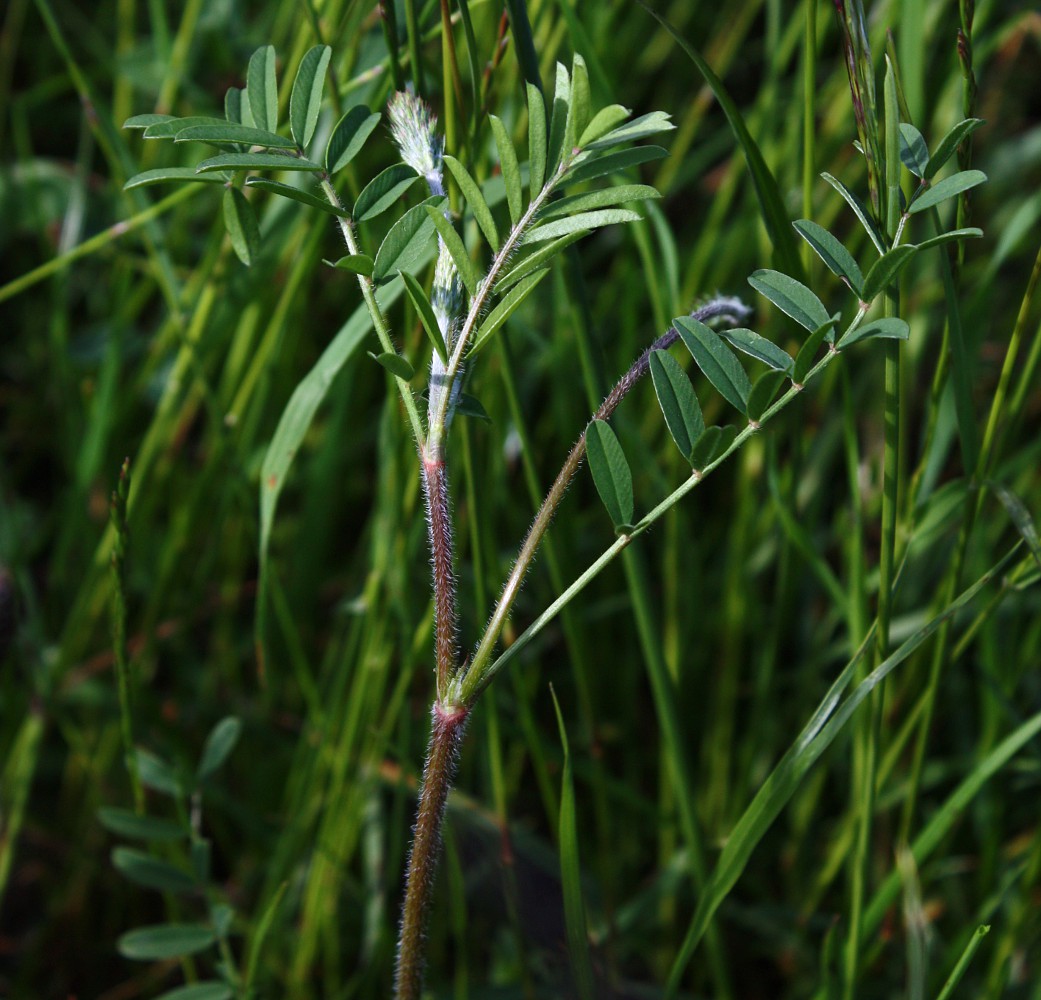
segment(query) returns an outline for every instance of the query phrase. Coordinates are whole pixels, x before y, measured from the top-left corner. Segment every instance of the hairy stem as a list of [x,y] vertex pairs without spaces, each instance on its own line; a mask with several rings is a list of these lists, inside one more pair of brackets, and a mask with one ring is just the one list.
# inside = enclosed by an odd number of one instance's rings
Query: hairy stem
[[[586,436],[584,429],[570,452],[545,498],[519,551],[498,603],[485,630],[477,650],[462,682],[462,702],[470,705],[481,687],[481,673],[489,660],[540,544],[573,477],[580,467],[585,454]],[[678,338],[678,332],[672,327],[644,351],[612,389],[590,420],[607,420],[627,394],[647,372],[652,351],[668,349]],[[694,311],[691,316],[703,322],[723,316],[741,315],[747,310],[739,301],[731,298],[719,298]]]
[[422,988],[425,927],[436,868],[440,853],[442,825],[447,797],[455,774],[467,716],[467,709],[447,708],[435,701],[432,711],[431,735],[425,765],[412,846],[407,869],[405,898],[400,929],[395,991],[396,1000],[419,1000]]
[[435,613],[435,639],[437,690],[439,700],[443,700],[456,663],[457,635],[456,589],[453,566],[453,546],[449,483],[445,463],[440,456],[426,453],[422,462],[423,485],[427,507],[429,540],[431,551]]

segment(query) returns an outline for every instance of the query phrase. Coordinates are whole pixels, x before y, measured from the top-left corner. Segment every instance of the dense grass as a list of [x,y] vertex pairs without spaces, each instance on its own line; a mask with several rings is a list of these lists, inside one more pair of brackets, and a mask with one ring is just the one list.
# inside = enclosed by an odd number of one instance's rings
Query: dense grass
[[[292,203],[262,200],[263,254],[249,270],[230,251],[213,187],[121,189],[137,169],[198,161],[198,151],[145,142],[117,127],[133,113],[215,114],[257,45],[275,44],[284,81],[319,37],[334,48],[335,103],[383,106],[391,90],[386,37],[372,3],[97,3],[9,0],[0,55],[0,664],[0,995],[12,997],[146,997],[216,973],[216,949],[182,962],[133,962],[116,953],[119,936],[144,924],[217,920],[233,906],[227,954],[263,997],[383,997],[389,995],[402,876],[433,691],[432,620],[422,502],[413,443],[396,394],[361,342],[335,378],[291,468],[271,533],[267,593],[257,609],[260,468],[291,392],[361,302],[351,275],[321,266],[343,252],[333,221]],[[1038,20],[1012,3],[985,5],[972,28],[973,94],[958,62],[955,6],[906,2],[873,6],[869,28],[878,73],[889,26],[909,116],[932,144],[968,113],[988,120],[973,137],[972,161],[990,180],[942,218],[986,232],[952,255],[949,289],[935,249],[908,265],[898,312],[912,324],[897,392],[886,402],[886,348],[868,343],[848,352],[778,418],[634,544],[512,662],[474,710],[453,798],[429,938],[429,988],[439,997],[577,997],[587,979],[581,934],[568,949],[562,886],[579,862],[595,996],[661,996],[727,838],[875,622],[882,550],[893,541],[896,588],[880,573],[894,650],[1000,563],[996,576],[898,665],[783,800],[679,979],[687,995],[721,997],[936,997],[969,945],[979,943],[953,996],[1041,998],[1041,778],[1038,569],[1024,544],[1002,564],[1041,509],[1038,270],[1041,163]],[[587,59],[595,101],[674,114],[669,156],[642,175],[664,193],[644,221],[579,242],[484,356],[470,384],[492,421],[458,420],[452,442],[464,646],[474,642],[543,493],[602,394],[672,319],[708,293],[739,294],[756,307],[755,330],[794,349],[797,327],[748,288],[746,275],[777,260],[736,134],[689,57],[638,5],[530,3],[527,8],[542,79],[577,50]],[[833,8],[805,3],[655,4],[725,82],[795,218],[811,218],[840,234],[864,267],[873,251],[822,170],[867,196],[838,22]],[[228,714],[243,720],[239,745],[194,798],[146,792],[148,814],[189,823],[213,851],[206,891],[176,897],[133,885],[112,868],[116,838],[97,819],[100,807],[134,808],[134,789],[123,760],[112,551],[125,546],[126,661],[133,743],[168,762],[187,784],[211,729]],[[397,68],[408,79],[413,52],[453,150],[488,163],[462,25],[454,26],[462,107],[449,102],[438,4],[399,5]],[[511,640],[615,539],[590,479],[582,472],[565,501],[506,632]],[[634,471],[637,512],[645,512],[686,478],[648,381],[627,398],[613,421]],[[482,104],[525,133],[519,49],[496,4],[470,2]],[[849,294],[804,246],[800,264],[828,309],[850,311]],[[382,129],[350,169],[348,194],[395,157]],[[127,538],[109,527],[109,498],[125,456],[131,463]],[[881,488],[888,413],[901,443],[890,526]],[[410,358],[429,350],[415,317],[399,303],[389,311]],[[735,417],[691,367],[707,421]],[[965,465],[966,405],[982,458]],[[192,860],[177,841],[153,849],[180,866]],[[162,765],[144,757],[145,779],[161,784]],[[567,768],[550,683],[568,736]],[[965,343],[949,355],[953,314]],[[933,234],[917,217],[913,240]]]

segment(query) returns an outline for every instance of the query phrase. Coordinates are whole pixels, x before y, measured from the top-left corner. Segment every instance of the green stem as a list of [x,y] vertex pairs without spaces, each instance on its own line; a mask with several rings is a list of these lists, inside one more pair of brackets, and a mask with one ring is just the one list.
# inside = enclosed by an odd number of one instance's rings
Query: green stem
[[[384,352],[397,353],[391,338],[389,326],[376,300],[374,283],[369,277],[359,274],[358,281],[364,300],[372,318],[377,335]],[[416,403],[407,381],[397,376],[393,376],[410,422],[417,449],[422,453],[426,436]],[[358,255],[360,250],[351,219],[341,215],[338,219],[343,237],[351,255]],[[336,192],[327,175],[323,173],[319,177],[322,189],[330,203],[341,210],[344,208]]]

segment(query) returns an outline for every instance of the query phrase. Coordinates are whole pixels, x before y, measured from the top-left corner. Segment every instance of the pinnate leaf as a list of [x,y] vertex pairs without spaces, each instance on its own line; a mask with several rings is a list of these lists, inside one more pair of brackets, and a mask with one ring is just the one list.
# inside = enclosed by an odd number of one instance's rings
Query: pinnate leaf
[[[461,162],[451,155],[445,155],[443,159],[457,183],[465,201],[469,206],[483,234],[494,252],[498,251],[499,237],[492,214],[483,196],[477,183]],[[519,175],[517,175],[517,198],[519,207]],[[510,185],[507,181],[507,193],[509,199]]]
[[661,194],[653,187],[648,185],[630,184],[604,188],[567,197],[551,202],[537,215],[540,223],[546,220],[594,209],[603,208],[635,201],[657,199]]
[[631,114],[631,110],[619,104],[613,104],[602,109],[594,115],[584,130],[579,134],[578,145],[584,147],[601,138],[622,124]]
[[[522,183],[516,150],[504,125],[498,117],[490,114],[489,118],[497,148],[510,216],[514,226],[520,220],[523,210]],[[486,231],[485,236],[491,241]]]
[[182,131],[190,127],[207,126],[222,126],[227,124],[223,119],[207,116],[192,116],[181,118],[169,116],[154,116],[161,120],[145,127],[142,138],[149,139],[175,138]]
[[748,280],[749,284],[800,325],[812,332],[829,319],[829,314],[817,296],[798,280],[780,272],[768,269],[762,269],[753,273]]
[[660,159],[668,155],[667,150],[659,146],[638,146],[602,155],[589,156],[581,153],[575,164],[564,176],[561,182],[562,186],[582,183],[626,170],[634,166]]
[[202,173],[218,170],[275,170],[321,172],[321,166],[311,160],[301,157],[259,152],[260,153],[227,153],[218,155],[202,161],[196,168],[197,172]]
[[770,370],[759,376],[754,383],[748,398],[748,416],[750,420],[758,422],[769,407],[786,377],[786,372],[779,370]]
[[984,124],[983,120],[975,118],[968,118],[958,123],[943,137],[930,157],[923,175],[925,180],[930,180],[956,151],[959,145],[974,131]]
[[461,280],[471,296],[476,295],[480,277],[474,264],[466,250],[461,238],[456,230],[449,220],[445,218],[442,212],[427,205],[425,208],[455,264]]
[[448,362],[448,353],[441,329],[428,298],[418,280],[410,273],[402,270],[401,276],[407,294],[435,351],[443,362]]
[[637,141],[675,128],[668,113],[655,111],[629,121],[610,131],[598,139],[589,143],[586,148],[590,150],[606,149],[619,145]]
[[869,302],[886,289],[896,278],[900,271],[917,252],[917,248],[913,245],[903,245],[894,248],[882,256],[870,269],[865,279],[862,291],[862,301]]
[[360,150],[380,120],[380,114],[371,112],[366,105],[355,105],[344,114],[334,128],[326,148],[325,159],[326,169],[331,176],[350,163]]
[[327,45],[317,45],[308,50],[302,59],[292,89],[290,103],[290,126],[293,137],[300,148],[304,150],[311,140],[319,114],[326,73],[331,55],[331,48]]
[[441,213],[447,202],[442,198],[432,198],[409,210],[391,226],[377,253],[372,273],[373,280],[380,282],[387,280],[399,271],[411,271],[420,263],[435,232],[434,225],[428,213],[427,208],[434,208]]
[[232,988],[224,981],[210,980],[182,986],[164,993],[155,1000],[231,1000],[233,993]]
[[293,200],[337,217],[348,217],[347,211],[307,191],[282,182],[272,180],[268,178],[251,177],[246,180],[246,187],[257,188]]
[[839,349],[843,349],[861,341],[880,338],[906,340],[909,336],[909,327],[905,320],[894,317],[884,317],[860,326],[845,334],[835,346]]
[[268,148],[294,149],[295,145],[291,139],[264,130],[231,123],[214,125],[200,125],[187,127],[179,131],[174,137],[175,142],[193,141],[242,143],[251,146],[260,146]]
[[123,837],[134,839],[162,841],[170,841],[188,838],[189,833],[187,829],[172,821],[145,815],[140,815],[130,810],[113,807],[103,807],[98,810],[98,817],[102,825],[111,832]]
[[919,130],[912,125],[905,123],[900,123],[899,127],[900,137],[900,157],[906,168],[917,177],[923,177],[928,164],[929,156],[928,149],[924,138]]
[[688,316],[675,318],[673,323],[698,366],[709,381],[723,397],[742,413],[746,412],[748,394],[751,389],[750,380],[737,358],[717,333],[703,323]]
[[796,229],[831,271],[837,276],[846,280],[854,292],[859,296],[863,281],[862,272],[853,257],[838,239],[825,229],[811,220],[799,220],[793,223]]
[[556,240],[542,246],[534,252],[518,261],[510,270],[499,277],[495,285],[495,290],[500,293],[528,274],[547,263],[567,246],[588,235],[589,230],[579,230],[560,237]]
[[323,262],[332,267],[347,270],[360,275],[371,276],[373,272],[374,262],[370,256],[362,254],[344,256],[335,261],[324,260]]
[[828,322],[817,329],[807,338],[796,355],[794,367],[791,376],[793,383],[802,385],[807,374],[813,366],[817,353],[824,342],[832,337],[835,323],[834,319],[829,318]]
[[216,724],[208,736],[203,750],[197,772],[197,777],[201,781],[213,774],[224,764],[234,749],[241,735],[242,726],[241,720],[234,716],[227,716]]
[[175,120],[175,117],[170,115],[149,113],[133,116],[125,121],[122,127],[126,129],[138,129],[145,130],[151,126]]
[[885,254],[887,247],[878,227],[863,202],[839,180],[829,173],[823,172],[820,176],[838,192],[852,209],[871,239],[879,254]]
[[605,209],[596,211],[582,212],[567,218],[555,220],[536,226],[524,235],[522,242],[529,243],[552,239],[579,230],[590,230],[608,225],[639,221],[641,216],[634,211],[625,209]]
[[786,373],[790,373],[795,362],[784,350],[765,338],[746,328],[720,330],[720,335],[740,351],[763,362],[773,369]]
[[673,356],[666,351],[656,350],[650,354],[649,369],[657,398],[668,428],[682,456],[689,462],[693,452],[694,445],[704,432],[705,424],[696,395],[687,375]]
[[616,529],[622,529],[631,524],[634,508],[633,492],[631,471],[620,444],[610,426],[602,420],[593,420],[586,429],[586,447],[588,463],[599,495]]
[[400,355],[389,352],[385,352],[378,355],[372,352],[367,352],[373,360],[397,377],[407,382],[415,376],[415,370],[408,360]]
[[531,83],[527,83],[529,126],[529,181],[530,195],[532,199],[541,191],[545,181],[547,161],[547,127],[545,103],[540,90]]
[[277,90],[275,48],[268,44],[256,50],[251,57],[247,72],[247,93],[253,124],[260,129],[274,132],[277,128],[278,97]]
[[124,185],[124,191],[137,187],[172,182],[195,182],[219,184],[226,183],[223,175],[215,173],[205,174],[198,174],[194,167],[165,167],[147,170],[132,176]]
[[482,322],[475,335],[469,352],[470,356],[481,349],[523,302],[548,272],[547,267],[532,273],[514,285]]
[[196,884],[194,877],[189,873],[167,862],[139,850],[123,847],[116,847],[112,853],[112,861],[115,868],[128,879],[139,885],[161,891],[178,892],[185,892],[193,890]]
[[979,238],[983,236],[983,231],[976,227],[967,227],[946,232],[925,240],[916,245],[919,251],[962,239]]
[[223,209],[225,225],[236,254],[244,265],[251,266],[259,250],[260,240],[259,227],[252,207],[241,191],[235,188],[226,188],[223,197]]
[[923,211],[976,186],[987,180],[986,174],[978,170],[968,170],[953,174],[934,184],[912,200],[908,209],[909,213],[913,214]]
[[170,923],[137,928],[122,935],[119,939],[117,947],[121,955],[130,959],[151,961],[174,958],[194,954],[211,946],[217,940],[213,928],[199,924],[176,924]]
[[405,164],[399,163],[386,168],[368,183],[360,193],[354,207],[353,215],[356,221],[366,221],[376,217],[396,203],[417,180],[418,176],[412,168]]

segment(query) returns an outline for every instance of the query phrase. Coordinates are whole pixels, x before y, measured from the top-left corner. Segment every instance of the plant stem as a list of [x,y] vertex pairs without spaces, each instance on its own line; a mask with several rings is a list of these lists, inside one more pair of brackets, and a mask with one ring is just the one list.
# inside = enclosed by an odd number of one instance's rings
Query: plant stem
[[400,930],[395,988],[395,1000],[420,1000],[422,986],[425,927],[441,842],[441,830],[447,797],[456,771],[468,710],[460,707],[444,707],[438,700],[432,708],[431,735],[425,765],[412,846],[407,869],[405,899]]
[[[358,281],[364,300],[372,318],[376,332],[384,351],[397,354],[391,338],[389,327],[376,300],[374,284],[369,277],[359,274]],[[425,437],[425,431],[409,385],[404,379],[394,375],[395,382],[410,421],[417,449],[422,450]],[[358,255],[360,251],[352,222],[348,217],[340,216],[338,220],[346,244],[351,255]],[[322,189],[330,203],[340,209],[344,208],[327,174],[323,172],[319,177]]]
[[422,459],[422,470],[424,493],[427,507],[429,540],[433,567],[433,582],[435,617],[435,641],[437,692],[439,701],[445,699],[448,685],[455,667],[457,642],[456,586],[453,567],[452,527],[450,497],[447,470],[442,455],[425,452]]

